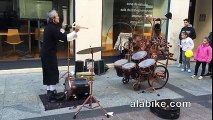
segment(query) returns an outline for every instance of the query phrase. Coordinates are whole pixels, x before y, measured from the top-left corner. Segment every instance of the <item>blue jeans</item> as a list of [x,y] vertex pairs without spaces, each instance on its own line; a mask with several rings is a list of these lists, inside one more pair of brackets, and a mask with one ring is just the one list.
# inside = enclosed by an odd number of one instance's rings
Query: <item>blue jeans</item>
[[183,69],[186,70],[186,66],[189,70],[190,68],[190,57],[186,57],[185,54],[186,51],[182,51],[182,57]]

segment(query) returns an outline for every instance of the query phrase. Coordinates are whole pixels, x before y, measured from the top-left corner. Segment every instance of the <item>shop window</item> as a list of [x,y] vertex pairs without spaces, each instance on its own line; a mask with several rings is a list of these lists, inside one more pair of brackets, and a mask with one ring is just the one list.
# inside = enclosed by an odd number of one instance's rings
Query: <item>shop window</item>
[[[102,46],[106,48],[102,55],[105,56],[117,56],[119,52],[116,51],[115,45],[117,41],[120,37],[121,33],[125,35],[129,35],[130,32],[133,39],[135,34],[142,36],[143,39],[149,39],[151,38],[152,26],[154,24],[150,24],[150,22],[145,19],[146,16],[160,18],[165,18],[165,15],[168,11],[168,4],[169,0],[103,0],[103,6],[102,37]],[[164,38],[166,35],[166,30],[167,26],[166,21],[162,21],[161,26],[161,34]]]
[[[72,5],[69,1],[69,0],[58,1],[54,0],[19,0],[13,3],[14,2],[11,2],[16,0],[11,0],[5,1],[7,0],[3,1],[0,1],[0,7],[1,5],[0,12],[0,20],[3,20],[0,24],[0,62],[1,60],[5,61],[9,60],[26,59],[30,59],[39,58],[40,56],[41,47],[43,39],[43,35],[44,29],[47,24],[46,17],[47,19],[47,13],[54,8],[58,11],[60,18],[60,22],[62,23],[63,21],[69,24],[70,16],[70,12],[73,12],[73,10],[70,10],[70,5]],[[8,29],[17,29],[20,35],[20,39],[23,41],[22,44],[17,45],[16,48],[20,52],[17,54],[9,54],[12,49],[11,45],[6,44],[6,42],[8,35]],[[68,47],[67,42],[60,42],[59,40],[58,45],[58,52],[57,54],[58,58],[67,58]],[[70,56],[73,57],[74,55],[73,49],[74,47],[74,43],[70,43]],[[3,6],[7,6],[8,7],[3,7]],[[18,6],[16,7],[18,8],[14,7],[13,6]]]
[[19,0],[20,17],[21,18],[33,18],[46,19],[47,13],[49,11],[52,9],[52,0]]

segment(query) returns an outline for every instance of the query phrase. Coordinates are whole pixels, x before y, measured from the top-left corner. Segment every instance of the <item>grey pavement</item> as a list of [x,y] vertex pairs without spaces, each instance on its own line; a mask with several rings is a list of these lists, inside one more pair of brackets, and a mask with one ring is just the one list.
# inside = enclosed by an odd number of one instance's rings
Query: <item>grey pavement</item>
[[[121,80],[123,79],[117,76],[115,70],[112,68],[108,70],[106,74],[100,76],[96,76],[94,83],[94,94],[101,104],[106,110],[110,112],[114,112],[114,116],[109,118],[107,120],[162,120],[156,116],[149,111],[149,108],[131,108],[130,105],[131,102],[139,100],[146,100],[150,101],[153,100],[168,99],[173,99],[176,101],[187,101],[191,102],[191,107],[181,108],[180,120],[212,120],[212,82],[211,78],[204,78],[203,80],[191,79],[190,77],[193,73],[180,72],[180,68],[175,67],[174,65],[170,65],[168,68],[170,76],[168,83],[164,88],[157,91],[161,96],[157,96],[157,93],[141,93],[142,90],[148,87],[147,81],[145,81],[140,91],[134,91],[132,86],[135,81],[131,80],[128,84],[124,85]],[[42,77],[41,68],[35,68],[35,69],[1,70],[0,73],[0,120],[16,120],[20,119],[33,120],[65,120],[72,119],[73,114],[79,107],[79,106],[75,109],[65,108],[47,111],[45,111],[42,103],[38,96],[38,95],[46,93],[45,86],[42,85]],[[78,114],[77,119],[94,120],[103,120],[107,119],[99,108],[92,110],[84,109]],[[64,82],[63,78],[57,86],[57,91],[63,91],[63,82]],[[61,76],[66,72],[66,67],[60,67]]]

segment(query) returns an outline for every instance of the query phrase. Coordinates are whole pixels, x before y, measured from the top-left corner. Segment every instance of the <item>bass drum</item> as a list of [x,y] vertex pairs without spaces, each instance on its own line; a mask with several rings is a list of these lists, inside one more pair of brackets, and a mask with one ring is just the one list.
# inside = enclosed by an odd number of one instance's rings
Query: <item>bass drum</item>
[[65,84],[65,89],[64,91],[66,95],[66,99],[69,100],[72,98],[79,98],[86,97],[88,96],[90,91],[90,87],[88,81],[85,79],[80,78],[78,79],[74,79],[73,77],[69,77],[68,79],[68,76],[65,80],[64,86]]

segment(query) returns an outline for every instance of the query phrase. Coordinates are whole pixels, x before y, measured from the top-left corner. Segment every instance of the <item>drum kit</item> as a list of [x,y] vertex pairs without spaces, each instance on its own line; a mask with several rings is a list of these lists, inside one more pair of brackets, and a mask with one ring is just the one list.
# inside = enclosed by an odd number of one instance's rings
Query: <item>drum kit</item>
[[[89,109],[94,109],[98,107],[100,107],[107,117],[108,119],[110,116],[114,116],[111,114],[113,114],[112,112],[108,112],[102,107],[100,103],[93,94],[93,83],[95,79],[94,78],[94,63],[93,54],[100,51],[104,50],[104,48],[102,47],[90,47],[90,48],[82,50],[76,53],[79,54],[91,54],[92,56],[92,67],[90,73],[91,71],[91,76],[88,80],[84,79],[84,77],[80,78],[76,78],[72,76],[68,73],[68,77],[65,80],[65,84],[64,82],[65,88],[66,99],[70,99],[70,97],[78,97],[87,96],[87,98],[74,115],[73,118],[74,119],[76,119],[77,115],[81,110],[84,106],[85,107]],[[93,106],[94,103],[97,103],[97,106]],[[88,106],[86,105],[87,103],[88,105]]]
[[[155,90],[163,88],[166,84],[168,80],[169,76],[169,73],[167,69],[168,61],[169,60],[176,60],[172,58],[173,54],[169,52],[170,51],[164,49],[160,49],[160,48],[165,47],[165,48],[170,47],[168,43],[164,42],[165,41],[161,39],[163,38],[153,39],[149,41],[141,41],[141,44],[134,44],[132,38],[129,38],[128,44],[127,48],[128,52],[125,56],[125,59],[123,59],[119,60],[114,63],[114,67],[118,76],[123,77],[122,82],[125,84],[127,84],[131,78],[137,81],[133,85],[133,89],[137,91],[141,89],[141,83],[147,80],[149,85],[151,89],[155,91]],[[80,112],[83,107],[85,107],[89,109],[94,109],[98,107],[100,107],[107,117],[113,116],[113,112],[108,112],[102,107],[100,103],[93,94],[93,83],[95,79],[94,78],[94,63],[93,54],[101,51],[105,49],[102,47],[92,47],[80,51],[76,53],[79,54],[91,54],[92,56],[92,60],[91,77],[87,80],[83,78],[79,79],[77,79],[71,75],[70,76],[69,67],[69,60],[70,62],[69,55],[69,45],[68,47],[68,76],[65,80],[65,90],[64,90],[67,99],[74,96],[76,97],[83,96],[87,96],[87,98],[74,115],[73,118],[74,119],[76,118],[78,113]],[[158,59],[159,54],[163,56],[166,60],[166,64],[159,62]],[[134,47],[138,47],[137,51],[135,53],[134,51]],[[93,107],[93,102],[97,103],[97,106]],[[163,64],[161,65],[157,65],[157,63]],[[65,74],[62,76],[65,76],[66,72]],[[88,106],[85,104],[89,104]]]
[[[140,90],[142,82],[147,81],[150,87],[146,90],[150,90],[154,91],[158,89],[160,89],[164,87],[168,81],[169,77],[169,73],[167,69],[168,64],[168,60],[171,60],[176,61],[176,59],[173,59],[173,53],[169,53],[169,47],[173,47],[161,36],[161,27],[165,20],[170,19],[172,14],[168,13],[167,15],[164,15],[168,18],[152,18],[150,17],[145,19],[150,23],[152,27],[151,38],[146,40],[136,41],[137,42],[136,46],[139,49],[135,51],[134,48],[132,52],[132,48],[136,47],[133,46],[132,42],[129,41],[128,47],[126,47],[126,48],[128,52],[127,57],[124,59],[119,60],[114,63],[114,67],[117,73],[117,76],[122,77],[123,77],[122,82],[125,84],[127,84],[131,78],[137,81],[133,84],[133,89],[136,91]],[[167,62],[165,63],[159,61],[162,57]]]
[[[168,51],[167,46],[172,47],[161,38],[157,38],[159,39],[153,39],[149,41],[143,42],[141,42],[145,44],[140,44],[139,47],[140,49],[140,45],[145,45],[146,50],[140,50],[135,52],[129,53],[128,52],[128,57],[130,54],[131,59],[127,58],[119,60],[114,63],[114,67],[118,77],[123,77],[122,82],[125,84],[129,83],[130,79],[133,79],[137,81],[137,82],[133,84],[133,89],[136,91],[140,90],[142,82],[146,81],[147,80],[150,87],[152,91],[163,88],[166,84],[168,80],[169,76],[169,73],[167,69],[168,61],[169,60],[176,60],[172,58],[173,54]],[[159,61],[159,56],[163,56],[167,63],[163,63]],[[156,63],[159,63],[163,65],[159,65]],[[130,51],[132,50],[127,50]]]

